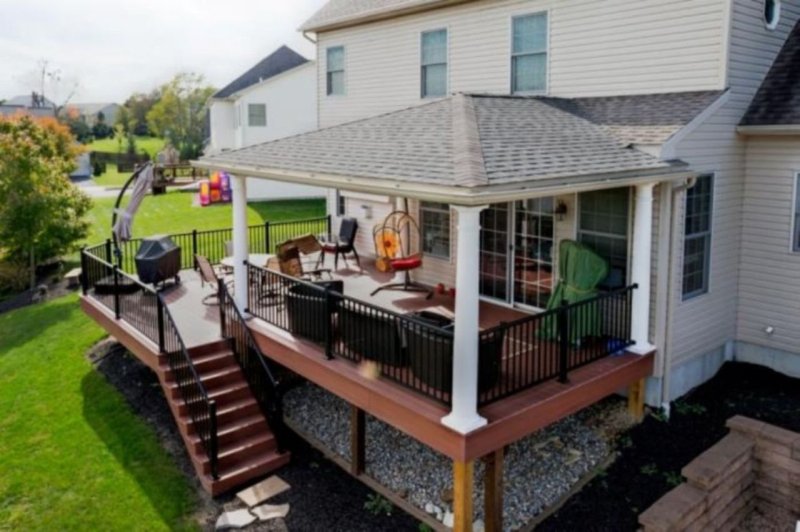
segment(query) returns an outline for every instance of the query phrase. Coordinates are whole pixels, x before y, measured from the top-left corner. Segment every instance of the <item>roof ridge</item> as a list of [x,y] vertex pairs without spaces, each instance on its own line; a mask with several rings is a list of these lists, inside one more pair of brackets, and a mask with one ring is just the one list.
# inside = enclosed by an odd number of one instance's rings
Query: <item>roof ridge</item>
[[485,165],[476,113],[471,96],[459,93],[451,97],[452,129],[453,143],[454,183],[463,186],[476,186],[487,185],[489,181]]

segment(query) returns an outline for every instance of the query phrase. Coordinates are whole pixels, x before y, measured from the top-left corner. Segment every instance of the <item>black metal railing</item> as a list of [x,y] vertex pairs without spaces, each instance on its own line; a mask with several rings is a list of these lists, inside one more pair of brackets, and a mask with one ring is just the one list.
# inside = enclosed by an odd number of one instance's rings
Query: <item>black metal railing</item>
[[179,331],[163,297],[153,288],[142,283],[132,276],[122,271],[118,265],[99,257],[111,255],[106,245],[82,249],[81,254],[82,267],[81,282],[84,295],[90,295],[114,313],[115,319],[126,322],[156,344],[160,353],[166,358],[171,373],[193,423],[196,432],[209,458],[210,468],[213,478],[218,478],[217,464],[218,460],[216,405],[209,397],[197,373]]
[[[331,216],[280,222],[268,222],[248,227],[249,253],[275,253],[276,246],[289,239],[306,234],[330,236]],[[181,258],[181,269],[194,269],[194,256],[198,254],[207,257],[212,264],[218,264],[224,257],[232,255],[232,247],[233,233],[231,228],[176,233],[169,235],[183,251]],[[119,252],[113,251],[113,242],[109,239],[105,243],[88,248],[92,254],[103,258],[108,262],[116,263],[123,272],[136,272],[135,256],[142,240],[137,238],[119,243]]]
[[481,406],[530,388],[545,381],[556,378],[561,382],[567,382],[570,371],[610,355],[623,352],[635,342],[631,339],[630,320],[632,293],[636,285],[600,294],[580,302],[565,304],[553,309],[508,323],[502,323],[481,333],[481,344],[491,335],[500,335],[503,339],[503,355],[499,370],[501,376],[496,385],[481,392],[479,399]]
[[286,439],[286,430],[283,418],[283,395],[280,384],[247,325],[244,318],[224,282],[220,279],[218,289],[220,320],[222,336],[231,340],[234,355],[247,381],[252,392],[275,435],[279,451],[284,452]]

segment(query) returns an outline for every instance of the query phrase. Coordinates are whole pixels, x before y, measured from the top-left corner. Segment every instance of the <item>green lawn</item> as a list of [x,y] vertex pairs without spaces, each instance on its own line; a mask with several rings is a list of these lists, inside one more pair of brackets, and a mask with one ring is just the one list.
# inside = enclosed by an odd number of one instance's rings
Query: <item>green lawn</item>
[[[227,228],[232,226],[232,209],[230,204],[217,204],[206,207],[197,207],[192,204],[194,194],[175,191],[157,196],[146,196],[134,220],[133,229],[134,238],[162,233],[174,233],[187,232],[193,229],[202,230]],[[252,202],[248,204],[248,222],[253,225],[267,221],[291,220],[318,217],[325,215],[325,200],[318,200],[283,200],[260,202]],[[115,198],[96,198],[90,214],[92,231],[86,243],[92,244],[101,242],[110,236],[110,222]]]
[[185,478],[159,443],[153,430],[134,414],[121,395],[84,358],[85,351],[104,336],[104,332],[80,311],[76,296],[68,296],[47,303],[0,315],[0,491],[0,530],[163,530],[196,528],[188,519],[196,504],[196,496]]
[[[154,159],[156,154],[163,149],[165,143],[164,139],[157,137],[136,136],[135,139],[137,152],[144,150]],[[117,138],[108,138],[96,140],[85,146],[89,151],[100,151],[112,153],[118,153],[120,150],[120,145]],[[122,147],[123,151],[127,149],[127,142],[123,138]]]
[[112,188],[121,188],[130,177],[133,172],[118,172],[116,165],[112,165],[108,164],[106,168],[106,172],[100,176],[93,177],[94,183],[97,185]]

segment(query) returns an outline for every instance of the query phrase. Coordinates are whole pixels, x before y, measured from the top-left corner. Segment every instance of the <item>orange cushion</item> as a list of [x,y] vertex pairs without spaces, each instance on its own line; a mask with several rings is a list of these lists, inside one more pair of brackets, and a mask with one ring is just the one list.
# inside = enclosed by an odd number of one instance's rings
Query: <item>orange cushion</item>
[[403,271],[416,269],[422,265],[422,259],[418,256],[403,258],[391,259],[391,265],[394,270],[399,271]]

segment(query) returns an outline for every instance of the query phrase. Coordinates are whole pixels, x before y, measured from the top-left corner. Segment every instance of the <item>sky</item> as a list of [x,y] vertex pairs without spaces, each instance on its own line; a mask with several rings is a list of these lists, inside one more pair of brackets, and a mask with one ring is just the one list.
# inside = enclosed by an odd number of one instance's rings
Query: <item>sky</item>
[[327,1],[324,0],[32,0],[0,0],[0,100],[40,89],[37,72],[41,62],[46,60],[50,70],[59,72],[61,81],[46,88],[46,95],[60,104],[77,84],[72,103],[103,102],[123,102],[132,92],[146,92],[166,82],[179,72],[202,73],[211,85],[221,88],[281,45],[286,44],[306,57],[313,58],[314,48],[296,29]]

